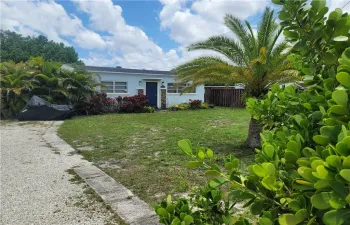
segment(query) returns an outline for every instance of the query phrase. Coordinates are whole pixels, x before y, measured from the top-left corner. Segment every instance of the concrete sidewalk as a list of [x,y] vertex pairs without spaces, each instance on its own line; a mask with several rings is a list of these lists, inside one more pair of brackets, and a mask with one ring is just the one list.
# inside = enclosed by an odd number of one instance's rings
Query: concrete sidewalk
[[1,141],[0,164],[0,197],[0,224],[9,225],[35,224],[36,225],[58,224],[62,225],[91,224],[97,225],[106,223],[107,218],[111,216],[111,212],[97,211],[92,212],[77,206],[74,204],[79,196],[83,195],[83,189],[81,185],[72,184],[69,180],[72,176],[65,171],[70,169],[74,166],[83,163],[90,164],[77,155],[64,155],[56,151],[43,140],[43,136],[48,129],[52,129],[54,123],[50,122],[23,123],[15,122],[1,124]]

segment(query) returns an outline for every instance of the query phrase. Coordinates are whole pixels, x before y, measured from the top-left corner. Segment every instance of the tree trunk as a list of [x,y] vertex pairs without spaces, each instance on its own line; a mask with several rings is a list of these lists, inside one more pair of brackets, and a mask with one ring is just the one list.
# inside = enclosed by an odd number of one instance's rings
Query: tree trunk
[[260,134],[262,131],[262,127],[259,122],[259,121],[253,118],[251,118],[249,126],[248,135],[248,137],[245,143],[248,147],[253,148],[257,148],[261,146],[261,141]]

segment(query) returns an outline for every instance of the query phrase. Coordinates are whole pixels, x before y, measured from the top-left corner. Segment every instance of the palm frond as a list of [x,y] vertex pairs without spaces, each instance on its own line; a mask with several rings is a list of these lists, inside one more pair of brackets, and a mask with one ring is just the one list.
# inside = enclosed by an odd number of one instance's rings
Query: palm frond
[[224,22],[227,27],[236,35],[243,47],[245,56],[249,58],[249,56],[253,51],[255,46],[254,44],[255,42],[254,35],[250,35],[248,31],[244,26],[242,21],[239,19],[230,15],[226,15],[224,18]]
[[232,61],[238,65],[247,64],[248,62],[244,53],[244,51],[241,44],[237,42],[230,38],[223,36],[215,36],[211,37],[205,41],[196,43],[189,46],[188,49],[189,51],[198,50],[212,50],[222,54]]
[[259,49],[262,47],[269,47],[269,43],[271,43],[273,39],[275,33],[278,27],[279,26],[275,23],[275,19],[273,17],[273,10],[269,10],[271,9],[267,7],[264,12],[263,17],[261,22],[258,26],[258,43]]

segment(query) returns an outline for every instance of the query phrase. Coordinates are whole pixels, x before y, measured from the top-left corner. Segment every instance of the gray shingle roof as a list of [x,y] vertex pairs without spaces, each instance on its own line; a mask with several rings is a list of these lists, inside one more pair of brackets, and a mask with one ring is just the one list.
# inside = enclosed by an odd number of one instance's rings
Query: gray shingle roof
[[107,67],[90,66],[86,66],[87,70],[91,72],[117,72],[132,73],[136,73],[148,75],[146,74],[168,75],[175,75],[170,71],[162,71],[152,70],[134,69],[121,68]]

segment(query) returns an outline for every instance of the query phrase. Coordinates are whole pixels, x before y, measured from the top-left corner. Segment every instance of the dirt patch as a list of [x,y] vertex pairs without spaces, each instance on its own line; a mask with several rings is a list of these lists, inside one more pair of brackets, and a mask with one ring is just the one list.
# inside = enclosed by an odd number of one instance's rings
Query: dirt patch
[[208,121],[210,126],[215,128],[216,127],[227,126],[231,126],[235,124],[232,120],[224,119],[220,119],[222,120],[212,120]]
[[70,180],[71,182],[80,186],[84,189],[83,194],[76,196],[76,198],[70,202],[66,202],[67,205],[71,205],[80,208],[82,208],[88,211],[91,217],[96,216],[104,215],[106,217],[105,222],[106,225],[126,225],[117,215],[111,208],[109,205],[105,204],[102,198],[91,188],[75,173],[73,169],[66,170],[72,177]]
[[76,148],[80,151],[93,151],[94,149],[94,147],[90,146],[85,146],[81,147]]

